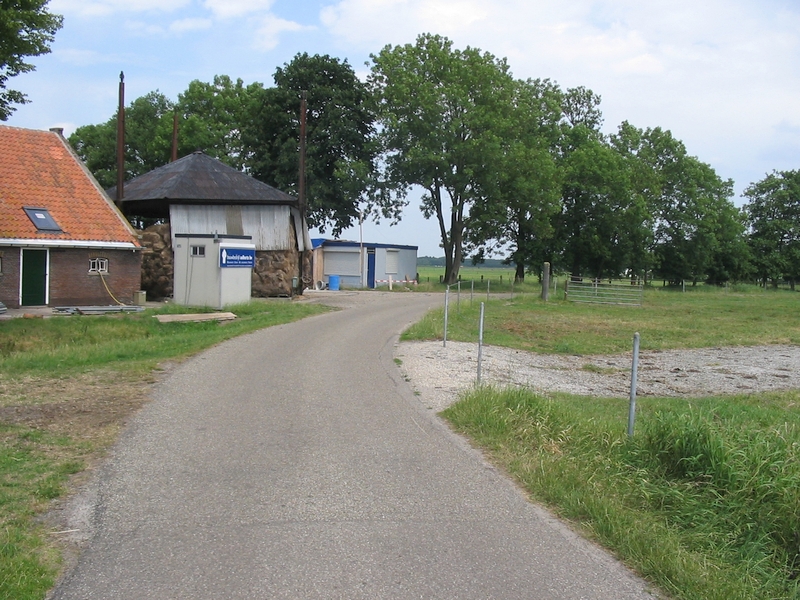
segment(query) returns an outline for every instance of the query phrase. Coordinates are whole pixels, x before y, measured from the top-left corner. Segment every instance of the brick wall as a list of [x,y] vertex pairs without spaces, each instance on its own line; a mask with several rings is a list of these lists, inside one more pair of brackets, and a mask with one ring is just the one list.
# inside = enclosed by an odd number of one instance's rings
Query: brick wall
[[[114,305],[116,303],[104,286],[103,279],[111,292],[121,303],[132,304],[134,292],[140,290],[142,252],[127,250],[95,250],[50,248],[49,253],[50,268],[49,289],[49,306],[60,306]],[[20,252],[19,248],[0,247],[3,273],[0,277],[0,300],[10,308],[19,308],[19,286]],[[108,273],[102,277],[96,273],[89,273],[89,261],[93,258],[104,258],[108,260]]]
[[[50,306],[112,305],[116,304],[111,294],[122,303],[129,304],[133,302],[134,292],[140,289],[142,251],[116,250],[50,249]],[[89,261],[93,258],[104,258],[108,260],[108,272],[101,277],[98,273],[89,273]]]
[[10,308],[19,308],[19,275],[20,253],[19,248],[9,247],[0,247],[0,301]]

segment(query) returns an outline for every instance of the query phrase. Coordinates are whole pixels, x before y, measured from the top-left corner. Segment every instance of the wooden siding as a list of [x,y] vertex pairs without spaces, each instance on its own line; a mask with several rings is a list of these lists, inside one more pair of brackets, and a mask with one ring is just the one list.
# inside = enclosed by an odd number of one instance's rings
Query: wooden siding
[[258,251],[292,250],[297,248],[297,242],[290,223],[290,207],[285,205],[244,206],[204,205],[170,205],[170,221],[174,244],[174,236],[179,233],[188,234],[221,234],[250,236]]

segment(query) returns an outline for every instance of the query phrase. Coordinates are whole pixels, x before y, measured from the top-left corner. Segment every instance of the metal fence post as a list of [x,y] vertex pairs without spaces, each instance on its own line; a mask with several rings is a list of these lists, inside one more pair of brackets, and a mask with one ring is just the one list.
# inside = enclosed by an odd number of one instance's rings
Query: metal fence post
[[634,334],[633,345],[633,356],[631,374],[630,403],[629,405],[628,426],[627,433],[629,437],[633,436],[634,432],[637,380],[639,351],[640,335],[638,332]]
[[450,290],[449,284],[446,289],[445,297],[444,318],[443,344],[443,347],[446,347],[447,334],[448,322],[449,294]]
[[482,369],[482,349],[483,341],[484,319],[484,303],[481,303],[480,311],[479,330],[478,352],[477,361],[477,382],[480,386],[481,381]]

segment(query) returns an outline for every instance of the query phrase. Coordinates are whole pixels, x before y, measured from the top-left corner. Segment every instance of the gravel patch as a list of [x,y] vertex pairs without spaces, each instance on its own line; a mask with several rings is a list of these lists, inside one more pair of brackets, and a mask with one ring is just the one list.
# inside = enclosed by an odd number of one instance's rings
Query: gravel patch
[[[800,346],[773,345],[767,346],[710,348],[694,350],[640,351],[637,396],[696,397],[730,394],[742,394],[800,388]],[[484,346],[482,353],[482,383],[504,386],[525,386],[540,392],[564,392],[578,395],[627,398],[630,393],[631,355],[577,356],[540,354],[493,346]],[[477,344],[448,341],[446,348],[439,342],[404,342],[397,345],[396,354],[402,373],[425,406],[438,412],[456,401],[460,393],[475,385],[477,366]]]

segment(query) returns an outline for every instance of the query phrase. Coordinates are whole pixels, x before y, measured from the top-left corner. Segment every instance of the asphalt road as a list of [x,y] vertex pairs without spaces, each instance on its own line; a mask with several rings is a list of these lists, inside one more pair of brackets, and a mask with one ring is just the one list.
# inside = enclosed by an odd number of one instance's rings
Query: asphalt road
[[78,562],[51,595],[55,599],[361,599],[650,599],[646,585],[608,556],[525,499],[522,493],[420,404],[392,361],[397,333],[443,299],[438,295],[340,292],[332,298],[346,309],[231,340],[179,366],[157,388],[154,400],[135,419],[94,481],[74,503],[73,523],[90,536]]

